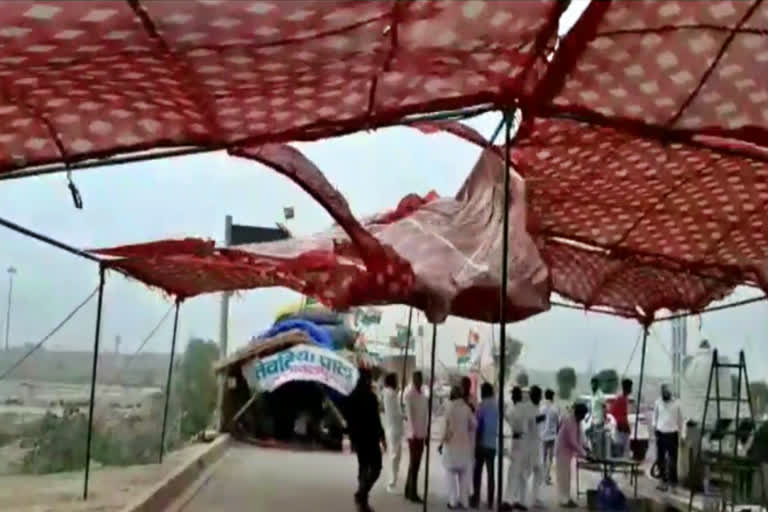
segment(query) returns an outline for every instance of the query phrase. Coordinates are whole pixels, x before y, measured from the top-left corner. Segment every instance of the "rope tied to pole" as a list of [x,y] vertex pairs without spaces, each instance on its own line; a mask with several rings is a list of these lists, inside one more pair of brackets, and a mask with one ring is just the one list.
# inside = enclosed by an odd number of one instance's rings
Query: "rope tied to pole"
[[61,321],[37,343],[0,376],[0,381],[4,380],[7,377],[35,352],[38,350],[52,337],[87,304],[96,296],[99,291],[99,286],[98,286],[80,303]]

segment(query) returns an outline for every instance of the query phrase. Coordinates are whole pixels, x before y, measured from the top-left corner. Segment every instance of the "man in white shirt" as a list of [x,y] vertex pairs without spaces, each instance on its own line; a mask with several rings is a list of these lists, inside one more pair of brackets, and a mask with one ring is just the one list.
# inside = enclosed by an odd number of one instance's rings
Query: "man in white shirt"
[[560,410],[554,402],[555,394],[553,390],[547,389],[545,393],[545,401],[541,407],[540,412],[544,417],[544,421],[541,425],[541,435],[543,446],[543,459],[545,480],[547,485],[552,485],[551,473],[551,469],[554,457],[554,450],[555,444],[558,434],[560,419]]
[[589,437],[590,443],[593,454],[600,459],[606,458],[607,454],[606,452],[607,438],[605,426],[605,396],[600,388],[600,380],[596,377],[592,377],[591,382],[592,395],[591,402]]
[[528,445],[527,444],[528,459],[533,477],[532,482],[533,508],[546,508],[541,498],[541,490],[544,480],[544,468],[542,454],[543,443],[541,434],[543,425],[546,418],[540,411],[540,407],[542,396],[542,391],[539,386],[535,385],[529,389],[529,402],[531,421],[529,428]]
[[677,470],[679,435],[682,430],[683,422],[682,414],[679,402],[673,397],[667,385],[663,384],[661,388],[661,398],[656,401],[653,414],[653,424],[657,446],[657,460],[663,483],[657,488],[662,491],[668,490],[670,485],[675,487],[678,481]]
[[405,491],[406,499],[415,503],[421,503],[422,499],[418,495],[418,477],[421,460],[425,446],[428,445],[427,434],[428,408],[428,399],[422,391],[423,381],[423,374],[419,371],[414,371],[412,378],[412,383],[405,395],[406,417],[406,428],[409,450],[409,465]]
[[384,410],[384,426],[386,435],[387,445],[389,449],[388,456],[389,468],[389,481],[387,485],[388,492],[394,492],[396,487],[402,451],[403,425],[403,416],[401,406],[398,398],[397,381],[397,377],[395,373],[390,373],[385,376],[384,387],[382,394],[382,399]]
[[523,402],[522,390],[518,385],[511,390],[512,406],[506,412],[505,417],[512,432],[511,446],[509,452],[510,463],[507,476],[506,490],[507,496],[502,506],[502,510],[514,510],[527,511],[525,504],[528,482],[533,469],[530,458],[531,452],[529,445],[533,442],[531,429],[535,428],[535,417],[536,413],[529,402]]

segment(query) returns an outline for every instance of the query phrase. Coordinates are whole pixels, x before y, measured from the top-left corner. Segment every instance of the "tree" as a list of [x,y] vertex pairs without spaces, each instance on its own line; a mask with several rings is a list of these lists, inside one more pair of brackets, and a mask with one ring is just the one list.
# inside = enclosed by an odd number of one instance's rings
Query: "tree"
[[606,394],[612,394],[616,393],[619,387],[619,378],[615,369],[602,369],[596,376],[599,382],[600,389]]
[[527,373],[523,371],[518,374],[516,378],[516,384],[521,387],[527,387],[529,383],[529,378]]
[[575,370],[571,367],[564,367],[559,369],[556,375],[558,390],[558,394],[562,399],[566,400],[570,399],[573,391],[577,384],[577,376]]
[[216,376],[213,369],[213,364],[219,357],[218,347],[213,341],[194,338],[189,341],[176,376],[178,401],[181,412],[181,434],[184,439],[194,436],[208,427],[216,406],[218,388]]

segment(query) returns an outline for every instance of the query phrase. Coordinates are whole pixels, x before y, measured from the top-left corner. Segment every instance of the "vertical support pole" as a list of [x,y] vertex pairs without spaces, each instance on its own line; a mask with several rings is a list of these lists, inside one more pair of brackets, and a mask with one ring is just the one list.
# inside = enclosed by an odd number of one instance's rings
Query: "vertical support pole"
[[[708,409],[713,377],[715,373],[715,368],[718,360],[717,355],[717,350],[714,350],[709,375],[705,398],[705,402],[702,419],[700,426],[700,433],[697,445],[696,454],[696,464],[690,467],[702,468],[702,452],[703,440],[705,432]],[[693,511],[693,501],[695,490],[695,486],[691,484],[688,507],[689,512]],[[704,467],[703,470],[706,474],[709,468]]]
[[13,267],[9,267],[8,271],[9,279],[8,291],[7,304],[6,314],[5,333],[5,351],[8,352],[9,350],[9,342],[11,319],[12,298],[13,294],[13,278],[15,273],[15,269]]
[[[744,355],[743,351],[739,351],[739,364],[737,380],[737,387],[735,395],[732,393],[736,400],[736,408],[734,430],[735,432],[733,442],[733,455],[735,461],[738,454],[738,447],[739,439],[738,434],[739,430],[741,401],[742,393],[741,394],[743,369],[745,368]],[[732,502],[735,506],[737,498],[737,488],[739,488],[743,474],[734,470],[732,490]]]
[[434,400],[434,386],[435,374],[436,354],[437,326],[433,323],[433,331],[431,352],[430,377],[430,388],[428,402],[428,418],[426,448],[425,475],[423,502],[423,512],[427,512],[429,497],[430,461],[431,445],[432,423]]
[[91,448],[92,440],[95,399],[95,389],[96,385],[101,329],[101,324],[103,304],[103,295],[105,280],[105,267],[100,264],[99,273],[99,288],[98,295],[94,341],[91,376],[88,424],[86,446],[85,467],[84,480],[83,499],[87,501],[88,495],[90,471]]
[[413,308],[412,305],[409,309],[407,326],[406,341],[403,358],[400,392],[400,406],[402,407],[404,403],[404,392],[407,381],[407,365],[411,335],[413,312]]
[[[642,395],[647,349],[647,340],[651,323],[643,324],[643,337],[641,351],[641,360],[639,380],[637,392],[636,409],[634,431],[634,436],[635,445],[637,445],[638,434]],[[637,497],[638,487],[638,478],[635,474],[634,483],[634,497]]]
[[498,406],[498,461],[496,485],[497,489],[497,510],[501,512],[503,500],[504,420],[504,405],[506,358],[506,325],[508,270],[509,234],[510,180],[510,170],[511,132],[512,114],[505,112],[504,117],[505,142],[504,153],[504,172],[502,254],[501,268],[499,330],[500,344]]
[[[754,407],[749,379],[747,369],[745,356],[743,350],[740,353],[740,364],[743,368],[746,397],[750,413],[750,417],[754,424],[755,414]],[[765,464],[761,463],[758,467],[758,471],[760,476],[761,496],[761,505],[764,507],[768,506],[768,498],[766,494],[766,477],[764,470]]]
[[177,299],[174,317],[174,321],[172,335],[172,339],[165,390],[166,394],[164,408],[160,441],[159,454],[159,463],[162,465],[165,448],[165,442],[171,392],[173,367],[175,354],[180,304],[180,301]]
[[[220,313],[219,348],[219,357],[223,359],[226,357],[228,349],[228,324],[229,302],[231,294],[228,292],[223,292],[221,296]],[[223,408],[223,401],[225,388],[227,380],[226,376],[220,375],[218,383],[216,413],[218,416],[218,430],[222,431],[224,427]],[[225,247],[229,247],[232,243],[232,227],[233,219],[231,215],[225,216],[225,235],[224,239]]]
[[[720,371],[719,354],[717,349],[714,350],[714,362],[713,366],[714,370],[716,400],[716,418],[717,422],[716,429],[719,425],[722,415],[721,403],[720,376]],[[718,441],[718,460],[722,460],[722,444],[723,436],[721,435]],[[722,498],[724,503],[725,498],[723,496]]]

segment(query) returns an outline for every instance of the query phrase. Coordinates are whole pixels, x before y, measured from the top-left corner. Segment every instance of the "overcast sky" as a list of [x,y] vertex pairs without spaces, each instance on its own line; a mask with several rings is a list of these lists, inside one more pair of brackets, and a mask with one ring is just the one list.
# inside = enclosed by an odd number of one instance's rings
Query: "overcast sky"
[[[63,174],[0,183],[1,216],[79,247],[92,248],[189,235],[222,240],[224,215],[233,214],[235,222],[267,226],[282,218],[282,206],[295,206],[296,216],[289,227],[299,236],[325,229],[332,222],[324,210],[290,181],[253,162],[216,153],[76,172],[74,178],[84,198],[84,210],[74,209]],[[358,216],[393,207],[403,195],[412,192],[424,194],[434,188],[441,196],[454,194],[478,157],[479,148],[448,135],[425,135],[409,128],[392,128],[298,146],[321,168],[344,195]],[[16,267],[10,343],[36,342],[94,289],[97,283],[96,265],[0,228],[0,268]],[[508,328],[512,334],[525,342],[523,363],[531,368],[544,369],[572,365],[582,371],[588,366],[625,368],[640,330],[636,322],[575,311],[557,309]],[[170,306],[162,294],[110,273],[105,294],[103,344],[112,351],[116,334],[123,337],[122,352],[132,351]],[[761,303],[703,317],[703,332],[726,352],[733,354],[743,346],[749,351],[750,373],[754,377],[768,375],[768,306]],[[246,291],[231,301],[230,345],[237,346],[268,326],[278,308],[298,296],[286,290]],[[180,338],[184,344],[191,335],[218,339],[218,297],[209,296],[187,301],[181,311]],[[95,300],[49,341],[47,346],[83,350],[91,347],[95,307]],[[455,363],[453,344],[465,341],[469,323],[452,318],[440,331],[438,356],[446,365]],[[649,366],[657,375],[667,373],[671,363],[664,347],[670,345],[670,325],[660,325],[649,343]],[[170,317],[145,350],[168,351],[171,326]],[[388,334],[394,323],[406,321],[405,308],[388,308],[380,332]],[[488,137],[498,121],[497,115],[487,115],[469,122]],[[0,273],[0,323],[4,323],[7,275]],[[490,326],[480,326],[481,335],[490,335]],[[640,363],[636,355],[632,369]]]

